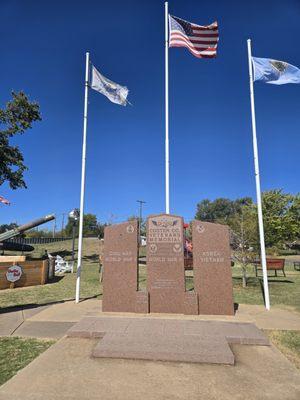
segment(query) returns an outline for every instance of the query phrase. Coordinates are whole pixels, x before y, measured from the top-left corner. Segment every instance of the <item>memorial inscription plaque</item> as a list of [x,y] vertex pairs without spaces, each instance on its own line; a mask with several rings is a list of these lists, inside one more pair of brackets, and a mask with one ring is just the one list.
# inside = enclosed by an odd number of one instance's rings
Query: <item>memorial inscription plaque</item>
[[138,270],[137,266],[138,254],[138,224],[136,220],[106,227],[104,235],[104,250],[103,295],[102,307],[103,311],[136,312],[148,312],[148,297],[146,293],[137,291],[138,283]]
[[164,214],[149,216],[147,223],[147,287],[150,298],[150,311],[156,313],[164,312],[167,313],[185,313],[185,283],[184,260],[183,229],[183,217]]
[[222,315],[233,315],[234,311],[231,266],[229,236],[229,229],[227,226],[218,224],[198,221],[192,221],[193,253],[194,286],[199,298],[199,314]]

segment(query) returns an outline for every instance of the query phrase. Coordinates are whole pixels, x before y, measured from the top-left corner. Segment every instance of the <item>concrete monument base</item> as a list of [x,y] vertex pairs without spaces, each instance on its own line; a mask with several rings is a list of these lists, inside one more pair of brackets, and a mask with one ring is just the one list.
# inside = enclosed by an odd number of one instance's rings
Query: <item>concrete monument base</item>
[[68,337],[101,338],[91,354],[95,357],[106,358],[114,358],[186,362],[197,363],[234,364],[235,359],[230,344],[258,345],[269,345],[268,339],[254,324],[217,321],[185,320],[179,319],[167,319],[151,317],[128,317],[104,316],[102,317],[85,317],[68,331]]

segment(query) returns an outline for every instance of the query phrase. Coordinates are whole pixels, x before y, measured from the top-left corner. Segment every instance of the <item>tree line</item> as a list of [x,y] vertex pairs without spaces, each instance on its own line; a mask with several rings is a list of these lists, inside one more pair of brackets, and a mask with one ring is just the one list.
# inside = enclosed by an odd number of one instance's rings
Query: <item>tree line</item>
[[[262,193],[262,202],[265,237],[265,241],[267,249],[282,250],[289,248],[296,248],[300,243],[300,194],[293,195],[285,192],[281,189],[273,189]],[[219,223],[228,225],[231,229],[233,236],[243,237],[248,246],[257,250],[259,246],[259,242],[257,218],[257,206],[250,197],[246,197],[233,200],[222,198],[218,198],[212,201],[208,199],[203,200],[197,204],[197,209],[195,218],[204,221]]]
[[[225,198],[218,198],[214,200],[205,199],[198,203],[195,218],[204,221],[225,224],[230,227],[231,237],[231,244],[233,251],[233,258],[241,265],[243,272],[243,286],[247,285],[247,266],[255,259],[259,258],[259,252],[260,254],[257,210],[257,206],[250,197],[245,197],[232,200]],[[273,189],[262,193],[262,202],[265,242],[267,254],[277,255],[283,253],[300,252],[300,194],[293,195],[285,192],[281,189]]]
[[[107,224],[99,222],[95,214],[88,213],[84,214],[83,223],[83,237],[93,237],[104,238],[104,229]],[[74,220],[68,218],[67,223],[63,230],[59,230],[55,232],[55,237],[72,237],[73,231],[73,224],[75,227],[75,237],[78,237],[79,231],[79,225],[78,221],[74,224]],[[53,237],[53,229],[43,229],[35,228],[23,233],[20,237]],[[11,223],[9,224],[4,224],[0,225],[0,233],[6,232],[6,231],[17,228],[19,226],[15,223]]]

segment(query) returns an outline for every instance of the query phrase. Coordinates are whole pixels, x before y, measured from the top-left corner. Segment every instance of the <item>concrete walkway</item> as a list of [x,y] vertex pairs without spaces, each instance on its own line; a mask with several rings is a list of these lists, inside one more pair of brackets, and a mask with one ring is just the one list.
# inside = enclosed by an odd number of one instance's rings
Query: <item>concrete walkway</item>
[[[69,328],[85,316],[93,316],[114,315],[130,317],[136,317],[136,314],[124,313],[102,313],[101,308],[101,301],[96,299],[89,299],[76,304],[72,301],[43,306],[29,308],[25,307],[11,312],[5,312],[0,315],[0,336],[12,336],[36,337],[57,339],[63,337]],[[300,330],[300,314],[291,308],[287,309],[272,307],[270,311],[266,311],[263,305],[240,305],[235,316],[196,316],[156,314],[146,314],[142,317],[149,318],[161,318],[197,320],[210,320],[240,322],[251,322],[256,324],[260,329],[283,330]]]
[[[49,306],[26,308],[0,314],[0,336],[25,336],[60,339],[56,343],[6,383],[0,387],[0,400],[109,400],[141,400],[179,400],[183,399],[230,400],[298,400],[300,396],[300,372],[273,346],[252,346],[232,344],[231,348],[235,355],[235,366],[221,365],[168,362],[98,358],[90,357],[99,340],[79,338],[65,338],[68,329],[84,317],[114,316],[117,314],[101,313],[101,301],[93,299],[76,304],[72,302],[59,303]],[[146,319],[213,320],[235,322],[254,322],[260,328],[269,329],[300,330],[300,314],[291,309],[272,308],[268,313],[262,306],[241,305],[235,317],[164,315],[138,315]],[[137,314],[123,314],[118,316],[136,318]]]
[[203,364],[144,361],[139,360],[97,359],[89,357],[97,341],[91,339],[63,338],[47,350],[0,388],[0,400],[125,400],[197,400],[201,399],[210,400],[300,400],[300,374],[286,359],[278,350],[271,346],[252,346],[232,345],[233,350],[236,355],[236,365],[232,366]]
[[17,310],[0,314],[0,336],[11,336],[30,337],[41,338],[58,339],[64,336],[69,329],[84,316],[90,313],[98,313],[100,301],[92,299],[76,304],[72,301],[37,307],[26,307],[18,309]]

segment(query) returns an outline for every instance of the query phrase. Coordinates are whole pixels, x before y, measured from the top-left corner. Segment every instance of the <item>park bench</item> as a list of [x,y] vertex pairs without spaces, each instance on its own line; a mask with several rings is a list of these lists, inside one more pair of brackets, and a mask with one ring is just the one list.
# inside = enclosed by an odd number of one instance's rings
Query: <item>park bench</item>
[[184,259],[184,264],[185,270],[193,270],[193,260],[192,256],[185,256]]
[[293,263],[294,267],[294,270],[299,271],[300,271],[300,262],[295,262]]
[[[269,258],[267,258],[267,271],[271,271],[270,270],[275,272],[275,276],[277,277],[277,271],[282,271],[282,272],[285,278],[286,277],[284,269],[285,265],[285,259]],[[255,268],[256,278],[258,275],[258,270],[262,270],[260,261],[258,261],[254,263]]]

